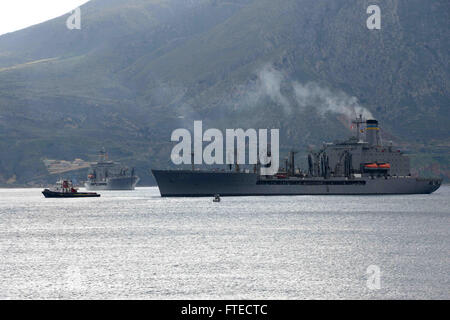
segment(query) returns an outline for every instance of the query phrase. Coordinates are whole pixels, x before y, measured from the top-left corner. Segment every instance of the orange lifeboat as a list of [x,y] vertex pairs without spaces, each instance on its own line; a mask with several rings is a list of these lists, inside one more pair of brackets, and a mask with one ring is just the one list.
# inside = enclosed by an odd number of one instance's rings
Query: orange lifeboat
[[378,167],[382,169],[390,169],[390,164],[388,163],[382,163],[384,164],[379,164]]
[[378,164],[374,163],[369,163],[371,164],[365,164],[364,167],[370,169],[377,169],[379,167]]

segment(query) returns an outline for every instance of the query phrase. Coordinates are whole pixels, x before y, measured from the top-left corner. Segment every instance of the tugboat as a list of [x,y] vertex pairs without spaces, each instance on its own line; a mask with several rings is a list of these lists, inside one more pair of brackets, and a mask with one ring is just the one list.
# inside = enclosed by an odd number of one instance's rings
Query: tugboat
[[74,198],[95,197],[100,197],[100,194],[93,192],[80,192],[75,188],[73,186],[72,181],[66,180],[58,180],[55,186],[52,190],[48,189],[44,189],[42,192],[45,198]]

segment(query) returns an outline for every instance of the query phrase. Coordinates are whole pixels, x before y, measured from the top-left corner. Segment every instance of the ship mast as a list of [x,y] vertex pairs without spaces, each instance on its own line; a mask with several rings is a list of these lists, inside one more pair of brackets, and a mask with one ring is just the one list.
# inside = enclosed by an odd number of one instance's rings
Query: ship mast
[[289,160],[290,164],[289,169],[289,175],[291,176],[295,176],[295,154],[299,152],[297,151],[291,150],[289,153]]
[[360,139],[360,127],[362,123],[363,125],[364,121],[362,120],[362,116],[360,113],[359,117],[358,117],[354,120],[351,121],[353,122],[351,123],[356,124],[356,128],[357,132],[356,137],[359,143]]
[[99,151],[99,158],[98,162],[106,162],[107,158],[107,154],[104,147]]

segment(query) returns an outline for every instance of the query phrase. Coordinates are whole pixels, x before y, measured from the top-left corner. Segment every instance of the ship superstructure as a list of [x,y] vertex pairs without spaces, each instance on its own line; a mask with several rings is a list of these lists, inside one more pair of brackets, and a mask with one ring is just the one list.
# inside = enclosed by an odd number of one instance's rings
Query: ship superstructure
[[[308,156],[308,175],[311,176],[328,178],[333,177],[342,177],[353,178],[361,176],[378,177],[400,177],[410,176],[410,159],[399,150],[394,148],[391,143],[387,146],[381,143],[378,124],[378,120],[368,120],[364,122],[361,117],[352,122],[356,129],[356,135],[343,142],[325,144],[318,152],[311,152]],[[365,130],[360,126],[366,124]],[[364,132],[365,139],[363,139],[362,132]]]

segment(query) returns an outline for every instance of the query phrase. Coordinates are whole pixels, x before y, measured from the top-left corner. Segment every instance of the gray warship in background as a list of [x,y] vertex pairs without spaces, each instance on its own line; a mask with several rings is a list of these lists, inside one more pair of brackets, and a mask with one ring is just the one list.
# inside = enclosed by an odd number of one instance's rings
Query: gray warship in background
[[356,131],[356,135],[345,141],[337,143],[327,143],[319,150],[308,154],[308,170],[304,172],[296,168],[294,162],[294,152],[290,152],[285,168],[272,176],[260,176],[258,166],[253,167],[252,172],[240,170],[237,165],[234,171],[206,170],[152,170],[162,197],[191,197],[219,195],[224,196],[294,195],[370,195],[393,194],[427,194],[435,192],[440,186],[443,179],[412,177],[410,173],[410,159],[399,150],[395,149],[390,145],[386,146],[381,143],[378,124],[376,120],[363,121],[361,116],[354,121]]
[[99,154],[99,160],[91,164],[85,184],[86,189],[91,190],[134,190],[136,185],[139,181],[139,177],[135,175],[135,171],[134,168],[130,170],[119,163],[108,160],[108,155],[103,149]]

